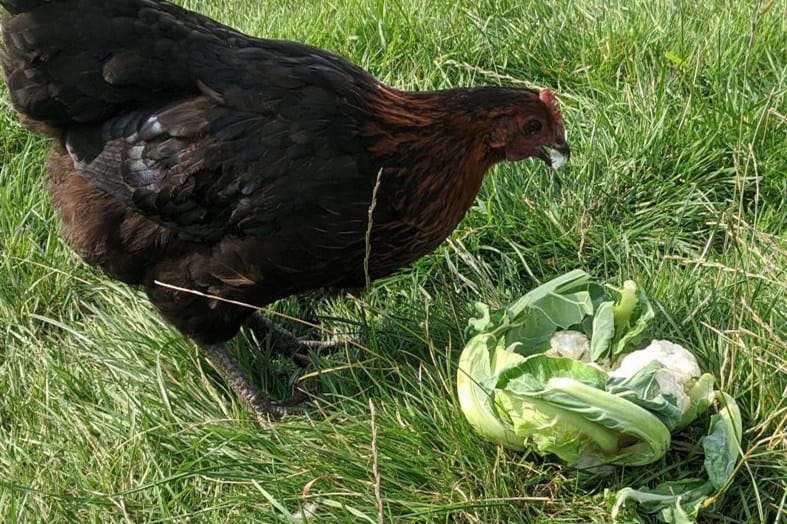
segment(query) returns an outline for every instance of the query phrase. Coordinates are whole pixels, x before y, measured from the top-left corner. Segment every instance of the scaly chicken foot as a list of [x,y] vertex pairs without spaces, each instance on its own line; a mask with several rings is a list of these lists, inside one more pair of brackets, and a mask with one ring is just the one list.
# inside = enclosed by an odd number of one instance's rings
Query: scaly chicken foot
[[310,340],[303,337],[298,337],[289,331],[276,324],[257,311],[245,322],[245,326],[253,333],[257,340],[261,343],[269,336],[271,337],[272,347],[276,353],[292,358],[299,365],[304,367],[310,363],[306,353],[311,350],[320,353],[328,353],[344,348],[345,342],[341,341],[328,341]]
[[250,380],[227,350],[224,344],[199,345],[199,347],[205,356],[237,396],[246,406],[249,411],[254,415],[259,426],[264,429],[270,429],[272,421],[280,418],[289,411],[289,409],[306,399],[306,394],[299,392],[284,400],[274,402],[265,397]]

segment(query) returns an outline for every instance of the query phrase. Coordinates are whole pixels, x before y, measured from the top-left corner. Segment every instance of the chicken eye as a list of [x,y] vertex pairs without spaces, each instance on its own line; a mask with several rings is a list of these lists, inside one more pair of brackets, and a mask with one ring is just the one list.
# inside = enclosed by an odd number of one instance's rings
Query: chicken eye
[[523,130],[526,135],[533,135],[542,129],[542,125],[540,121],[536,119],[529,119],[523,126]]

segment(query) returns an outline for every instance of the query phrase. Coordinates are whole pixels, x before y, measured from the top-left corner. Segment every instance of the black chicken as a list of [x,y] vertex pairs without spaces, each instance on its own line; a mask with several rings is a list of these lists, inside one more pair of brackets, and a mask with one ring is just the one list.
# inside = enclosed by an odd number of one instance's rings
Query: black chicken
[[[2,63],[11,100],[28,128],[54,137],[57,145],[48,162],[50,200],[62,220],[65,237],[83,258],[117,280],[143,287],[162,316],[195,342],[261,422],[283,410],[258,392],[223,348],[254,312],[226,301],[263,305],[284,297],[319,288],[357,287],[394,271],[435,249],[453,230],[474,200],[486,171],[498,161],[537,157],[556,168],[570,155],[560,115],[550,92],[492,87],[409,93],[383,85],[363,70],[326,51],[298,43],[251,38],[207,18],[159,0],[0,0],[4,8]],[[257,328],[272,329],[270,322],[257,322]],[[281,345],[292,342],[276,330]]]

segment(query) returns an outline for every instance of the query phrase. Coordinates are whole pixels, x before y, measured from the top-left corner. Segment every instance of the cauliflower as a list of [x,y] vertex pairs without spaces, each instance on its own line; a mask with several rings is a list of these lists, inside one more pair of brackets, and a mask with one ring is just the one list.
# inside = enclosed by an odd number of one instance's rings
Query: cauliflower
[[741,456],[741,415],[732,397],[714,388],[714,375],[702,372],[693,355],[676,343],[654,340],[643,350],[628,352],[642,345],[655,312],[647,298],[631,280],[619,288],[602,284],[579,269],[540,285],[501,310],[493,311],[485,304],[476,305],[481,316],[468,323],[474,335],[461,352],[456,380],[459,403],[469,423],[486,439],[514,450],[532,450],[542,455],[551,453],[572,466],[600,475],[612,472],[615,466],[647,465],[663,458],[670,446],[672,433],[688,425],[712,406],[718,407],[701,445],[704,455],[705,478],[692,475],[639,491],[632,488],[618,490],[611,513],[615,517],[627,501],[641,502],[647,511],[669,521],[694,522],[699,511],[714,502],[737,469]]
[[631,377],[648,364],[655,360],[662,364],[663,368],[658,370],[654,375],[662,394],[673,396],[681,413],[685,413],[692,402],[688,394],[696,379],[700,377],[702,373],[695,358],[688,350],[677,344],[663,340],[653,340],[650,345],[643,349],[631,352],[624,357],[617,368],[609,372],[609,376],[622,378]]
[[553,357],[564,357],[585,362],[590,362],[590,341],[584,333],[578,331],[568,330],[556,331],[550,340],[550,348],[544,353],[548,356]]

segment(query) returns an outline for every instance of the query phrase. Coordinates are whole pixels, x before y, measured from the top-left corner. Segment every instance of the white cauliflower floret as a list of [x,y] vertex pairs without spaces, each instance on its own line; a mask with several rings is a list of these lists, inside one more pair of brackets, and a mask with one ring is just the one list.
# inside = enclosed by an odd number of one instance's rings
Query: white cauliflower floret
[[655,380],[659,385],[659,389],[662,395],[670,395],[675,398],[676,404],[681,413],[685,413],[692,400],[688,396],[688,390],[672,370],[663,368],[657,371],[654,375]]
[[584,333],[578,331],[568,330],[555,332],[550,341],[550,348],[544,353],[548,356],[555,357],[564,357],[585,362],[590,362],[590,341]]
[[654,340],[646,348],[629,353],[622,359],[618,368],[609,372],[609,376],[623,378],[632,376],[654,360],[660,362],[664,368],[657,371],[654,375],[662,394],[674,396],[679,409],[684,413],[691,403],[688,393],[695,381],[702,373],[694,356],[687,350],[681,346],[668,341],[660,340]]

